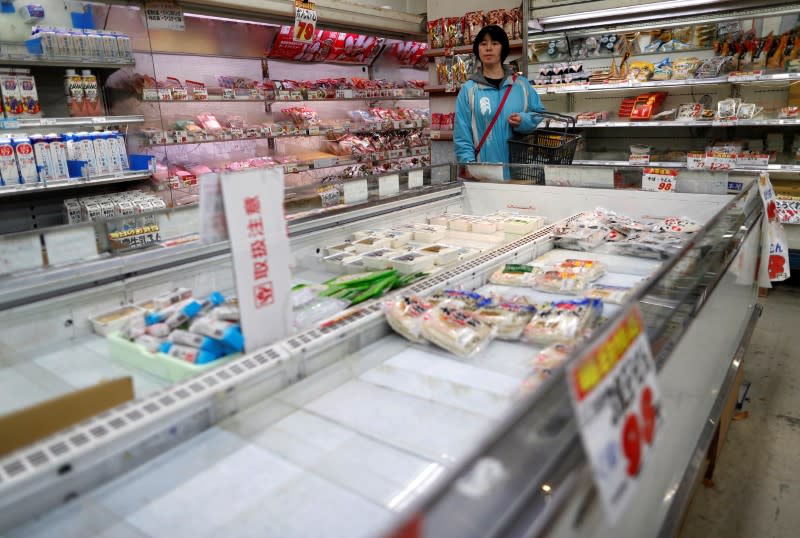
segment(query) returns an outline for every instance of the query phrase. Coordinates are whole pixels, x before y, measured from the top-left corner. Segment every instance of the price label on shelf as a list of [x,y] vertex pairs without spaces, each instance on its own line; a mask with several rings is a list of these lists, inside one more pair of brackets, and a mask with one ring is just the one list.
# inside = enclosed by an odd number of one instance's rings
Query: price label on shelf
[[728,79],[729,82],[739,82],[756,81],[761,79],[764,73],[763,71],[759,70],[758,71],[742,72],[733,72],[729,74]]
[[712,126],[717,127],[729,127],[736,126],[738,123],[736,119],[720,119],[712,121]]
[[316,32],[317,16],[313,2],[305,2],[301,0],[295,0],[295,23],[294,28],[293,41],[305,43],[313,43]]
[[364,202],[368,200],[368,186],[366,178],[361,180],[350,181],[343,184],[344,200],[344,204],[355,204]]
[[105,124],[107,123],[107,119],[104,117],[93,117],[92,119],[92,123],[95,124]]
[[57,121],[56,119],[52,118],[42,118],[39,123],[43,126],[49,126],[56,125]]
[[615,325],[608,329],[599,341],[570,366],[568,372],[568,384],[582,442],[591,464],[594,478],[610,522],[614,524],[634,496],[662,427],[661,399],[656,377],[656,368],[648,342],[644,325],[638,307],[632,305]]
[[148,29],[160,29],[180,31],[185,31],[185,23],[182,9],[176,4],[172,2],[149,2],[145,4],[145,16]]
[[637,154],[630,154],[629,157],[629,164],[633,165],[638,166],[646,165],[650,163],[650,155],[648,154],[643,155]]
[[423,177],[423,170],[414,170],[409,172],[408,177],[408,188],[410,189],[422,187],[424,182]]
[[225,88],[223,89],[222,98],[224,100],[235,100],[235,90],[231,88]]
[[379,197],[392,196],[399,194],[399,174],[392,174],[390,175],[379,177]]
[[654,192],[674,192],[676,186],[678,171],[674,169],[645,168],[643,172],[642,183],[642,190]]

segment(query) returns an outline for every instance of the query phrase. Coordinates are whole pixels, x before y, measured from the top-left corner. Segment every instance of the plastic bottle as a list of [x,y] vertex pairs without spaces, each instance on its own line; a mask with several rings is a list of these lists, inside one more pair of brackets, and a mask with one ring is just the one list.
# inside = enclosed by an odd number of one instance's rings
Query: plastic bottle
[[75,117],[84,115],[84,97],[85,97],[82,77],[76,73],[75,69],[67,69],[65,76],[65,93],[67,97],[68,108],[70,116]]
[[100,100],[98,82],[96,76],[92,74],[90,70],[82,70],[82,77],[84,96],[84,113],[88,116],[98,116],[102,115],[102,110],[100,104]]

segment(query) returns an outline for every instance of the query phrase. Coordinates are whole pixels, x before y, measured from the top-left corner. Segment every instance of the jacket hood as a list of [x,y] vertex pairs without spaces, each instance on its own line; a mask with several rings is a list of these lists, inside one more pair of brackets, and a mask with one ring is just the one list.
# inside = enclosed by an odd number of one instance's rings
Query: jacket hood
[[[481,70],[477,72],[470,76],[470,80],[483,85],[490,86],[483,73],[481,68]],[[504,65],[505,79],[514,74],[514,69],[507,65]]]

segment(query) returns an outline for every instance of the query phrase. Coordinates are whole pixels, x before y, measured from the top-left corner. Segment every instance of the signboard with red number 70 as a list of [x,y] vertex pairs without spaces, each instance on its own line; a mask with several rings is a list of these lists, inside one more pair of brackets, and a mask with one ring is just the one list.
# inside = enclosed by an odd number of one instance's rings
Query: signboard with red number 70
[[662,423],[660,392],[656,383],[656,368],[646,335],[646,331],[638,308],[633,305],[605,335],[580,358],[568,367],[568,381],[582,442],[593,471],[594,478],[610,522],[615,523],[633,497],[653,446],[658,441]]
[[297,42],[312,43],[314,39],[317,21],[317,15],[315,9],[314,3],[310,2],[305,2],[301,0],[295,0],[295,23],[293,33],[293,40]]

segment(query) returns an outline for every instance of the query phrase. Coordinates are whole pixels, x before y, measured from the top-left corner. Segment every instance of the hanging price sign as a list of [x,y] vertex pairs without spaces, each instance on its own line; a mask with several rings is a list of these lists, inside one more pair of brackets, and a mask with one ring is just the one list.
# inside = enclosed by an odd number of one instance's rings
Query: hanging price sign
[[637,306],[631,306],[620,320],[607,331],[599,342],[568,368],[568,382],[582,442],[593,469],[593,475],[609,519],[612,523],[616,521],[635,494],[637,487],[662,426],[660,391],[656,383],[656,368],[646,336],[645,327]]
[[642,185],[642,190],[654,192],[674,192],[678,175],[678,171],[674,169],[646,168],[643,170]]
[[295,0],[295,21],[293,37],[293,41],[305,43],[313,43],[316,30],[317,16],[313,2],[305,2],[301,0]]

